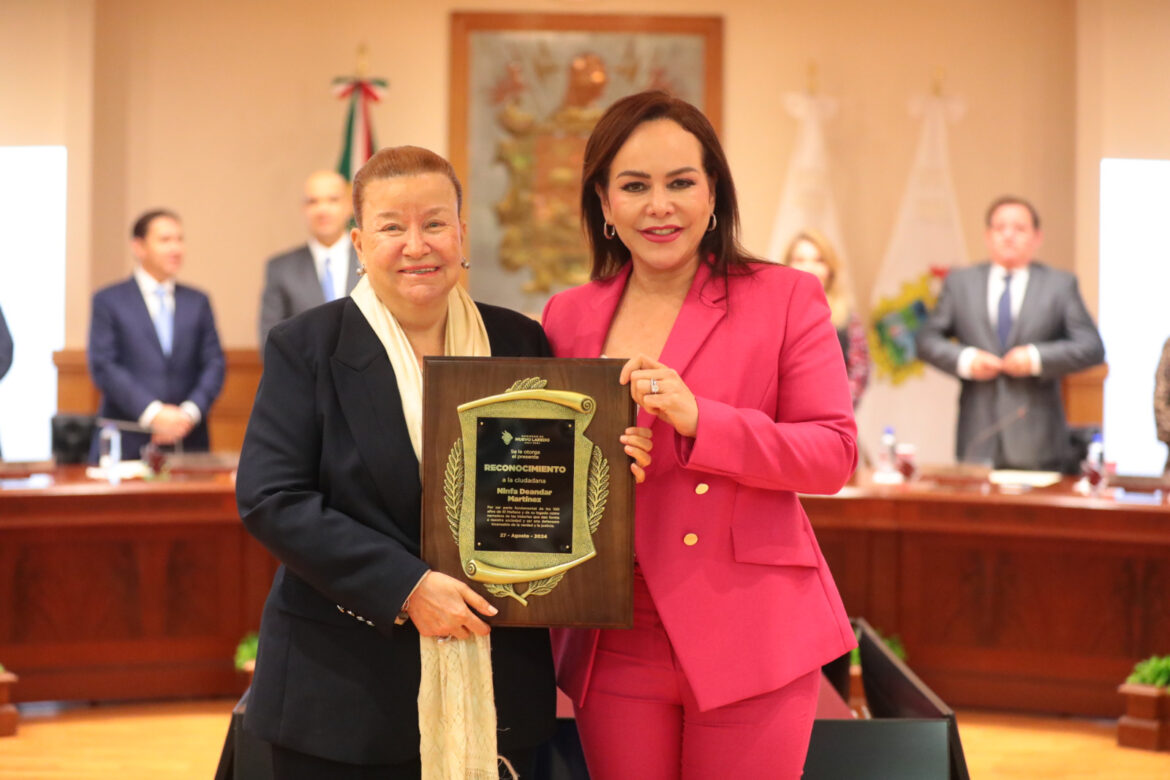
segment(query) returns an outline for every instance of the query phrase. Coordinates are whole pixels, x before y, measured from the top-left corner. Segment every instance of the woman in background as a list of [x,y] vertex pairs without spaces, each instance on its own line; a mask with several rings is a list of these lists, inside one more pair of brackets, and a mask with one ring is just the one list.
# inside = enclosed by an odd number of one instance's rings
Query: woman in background
[[822,233],[809,229],[801,232],[793,239],[784,255],[783,264],[813,274],[822,284],[830,309],[830,318],[836,330],[845,362],[853,406],[856,408],[868,382],[869,370],[869,355],[865,328],[855,312],[840,260],[831,243]]
[[581,197],[583,221],[593,256],[592,282],[550,298],[542,320],[557,357],[627,357],[622,376],[641,409],[638,425],[652,427],[656,456],[637,492],[633,629],[554,631],[558,684],[574,700],[577,722],[592,780],[703,778],[799,778],[814,718],[821,666],[855,646],[852,630],[797,493],[835,493],[856,465],[856,430],[845,375],[823,291],[810,275],[755,260],[738,243],[738,207],[730,170],[713,127],[696,107],[662,92],[645,92],[618,100],[601,117],[586,146]]
[[[1154,412],[1158,440],[1170,445],[1170,337],[1164,342],[1155,377]],[[1170,474],[1170,454],[1164,468],[1164,473]]]

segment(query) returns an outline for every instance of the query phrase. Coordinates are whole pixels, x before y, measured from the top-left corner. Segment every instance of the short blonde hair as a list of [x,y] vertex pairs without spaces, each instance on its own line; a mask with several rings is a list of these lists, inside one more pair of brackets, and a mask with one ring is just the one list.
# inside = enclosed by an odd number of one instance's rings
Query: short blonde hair
[[812,229],[806,229],[797,233],[788,246],[781,261],[783,265],[790,265],[796,246],[802,241],[807,241],[816,248],[821,258],[829,270],[829,276],[825,283],[825,292],[831,312],[831,319],[835,327],[842,329],[847,323],[854,307],[846,272],[833,245],[822,232]]

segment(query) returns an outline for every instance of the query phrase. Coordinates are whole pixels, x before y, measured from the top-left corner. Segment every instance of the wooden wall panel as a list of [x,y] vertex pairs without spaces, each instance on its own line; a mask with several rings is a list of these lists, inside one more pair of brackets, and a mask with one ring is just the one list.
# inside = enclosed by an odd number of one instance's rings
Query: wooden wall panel
[[[262,366],[257,349],[230,349],[225,351],[226,367],[224,387],[209,414],[209,425],[212,450],[237,453],[242,445],[245,430],[262,371]],[[81,349],[68,349],[54,353],[54,362],[58,371],[58,411],[91,414],[97,411],[100,396],[89,375],[85,352]]]
[[986,707],[1116,717],[1122,704],[1115,690],[1136,661],[1170,647],[1170,507],[1072,496],[1067,479],[1057,488],[1016,497],[977,489],[957,490],[926,484],[890,488],[859,486],[838,497],[801,497],[851,614],[862,616],[888,634],[898,634],[906,646],[911,667],[951,706]]
[[1101,426],[1103,419],[1103,383],[1108,374],[1108,365],[1102,364],[1063,377],[1061,383],[1062,395],[1069,424],[1078,426],[1093,425]]
[[117,487],[83,480],[77,469],[60,469],[61,481],[45,489],[0,488],[0,658],[22,678],[16,694],[21,701],[234,695],[245,683],[232,664],[236,644],[244,634],[258,628],[262,606],[277,563],[246,531],[237,514],[233,484],[227,474],[178,477],[169,482],[127,482]]

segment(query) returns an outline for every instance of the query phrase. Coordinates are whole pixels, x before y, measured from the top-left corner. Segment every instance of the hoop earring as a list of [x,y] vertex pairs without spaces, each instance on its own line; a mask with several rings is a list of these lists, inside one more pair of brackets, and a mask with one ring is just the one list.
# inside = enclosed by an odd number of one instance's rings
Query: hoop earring
[[460,264],[463,269],[469,269],[471,265],[469,261],[465,258],[462,258]]
[[716,213],[712,212],[708,226],[706,232],[713,232],[716,228],[717,224],[717,220]]
[[616,234],[616,230],[615,226],[610,223],[605,222],[603,226],[603,236],[607,239],[611,240],[615,238]]

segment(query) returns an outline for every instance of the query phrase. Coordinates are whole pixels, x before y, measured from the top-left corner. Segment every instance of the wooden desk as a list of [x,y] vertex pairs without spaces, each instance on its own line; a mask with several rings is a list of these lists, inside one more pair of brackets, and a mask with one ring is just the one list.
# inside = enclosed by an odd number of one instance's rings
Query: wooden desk
[[1170,651],[1170,506],[1078,497],[1067,478],[1055,487],[1009,496],[988,485],[851,486],[835,497],[801,497],[850,615],[863,616],[883,633],[901,635],[913,670],[951,706],[1000,708],[1114,717],[1122,710],[1116,688],[1138,659]]
[[233,669],[234,648],[243,635],[259,626],[260,612],[276,566],[269,553],[247,534],[238,517],[229,473],[177,476],[166,482],[129,481],[117,486],[86,480],[80,466],[55,471],[46,487],[24,487],[8,479],[0,483],[0,661],[21,676],[15,693],[19,701],[133,699],[240,694],[245,682]]

